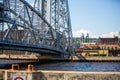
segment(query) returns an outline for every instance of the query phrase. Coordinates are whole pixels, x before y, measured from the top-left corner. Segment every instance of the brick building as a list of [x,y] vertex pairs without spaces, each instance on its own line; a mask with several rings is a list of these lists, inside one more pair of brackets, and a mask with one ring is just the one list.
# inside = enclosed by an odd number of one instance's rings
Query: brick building
[[115,38],[99,38],[100,44],[113,44],[111,45],[115,44],[114,45],[119,43],[119,41],[118,37],[113,37]]
[[99,38],[99,47],[102,49],[120,49],[119,40],[119,38],[117,37],[113,37],[115,38]]

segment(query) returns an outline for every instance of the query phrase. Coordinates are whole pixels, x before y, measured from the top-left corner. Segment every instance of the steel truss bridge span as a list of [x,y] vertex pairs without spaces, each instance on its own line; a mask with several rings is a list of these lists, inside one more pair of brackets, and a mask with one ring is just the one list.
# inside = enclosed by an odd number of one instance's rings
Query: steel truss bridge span
[[30,2],[27,2],[27,0],[1,0],[0,1],[0,49],[5,50],[14,50],[25,51],[36,52],[41,53],[39,52],[46,53],[60,55],[72,55],[73,51],[72,42],[72,35],[71,22],[70,17],[68,4],[68,0],[28,0]]

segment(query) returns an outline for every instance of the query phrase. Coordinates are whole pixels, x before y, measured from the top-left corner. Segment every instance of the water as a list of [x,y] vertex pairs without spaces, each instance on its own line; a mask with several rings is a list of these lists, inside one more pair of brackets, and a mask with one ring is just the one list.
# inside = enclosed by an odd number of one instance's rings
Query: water
[[23,61],[15,60],[0,60],[0,65],[5,64],[10,64],[17,63],[21,63]]
[[[35,65],[35,70],[54,70],[69,71],[84,71],[88,72],[86,71],[93,72],[120,72],[120,62],[53,62],[51,63],[33,63],[34,67]],[[23,70],[27,69],[27,63],[26,65],[22,65],[21,68],[21,69],[25,69]],[[0,65],[2,65],[1,63]]]
[[11,64],[19,64],[24,63],[28,63],[30,61],[17,60],[0,60],[0,69],[10,69],[11,68]]
[[105,71],[109,72],[107,71],[111,72],[109,71],[118,72],[116,71],[120,72],[120,63],[118,62],[59,62],[55,63],[51,63],[45,64],[39,65],[41,64],[37,65],[39,64],[35,65],[34,65],[36,69],[49,70],[59,70],[74,71],[87,71],[102,72],[107,72]]

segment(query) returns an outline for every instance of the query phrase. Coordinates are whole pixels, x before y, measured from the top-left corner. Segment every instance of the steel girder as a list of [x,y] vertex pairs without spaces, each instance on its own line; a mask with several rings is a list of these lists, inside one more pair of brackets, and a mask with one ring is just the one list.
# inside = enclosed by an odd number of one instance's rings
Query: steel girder
[[[37,52],[39,52],[39,49],[41,49],[40,52],[43,48],[43,53],[46,50],[53,52],[61,54],[68,54],[68,55],[72,53],[72,33],[69,10],[68,4],[68,0],[29,0],[29,2],[28,2],[24,0],[4,0],[0,2],[0,48],[3,49],[7,49],[8,44],[11,48],[8,49],[13,49],[20,50],[16,48],[20,48],[21,50],[30,51],[33,47],[33,53],[37,48]],[[19,45],[17,45],[17,43],[22,43]],[[6,46],[2,46],[5,44],[7,44]],[[8,42],[12,42],[9,44]],[[11,44],[12,43],[13,41],[13,44]],[[21,48],[24,47],[26,48]],[[34,45],[36,46],[33,46]]]

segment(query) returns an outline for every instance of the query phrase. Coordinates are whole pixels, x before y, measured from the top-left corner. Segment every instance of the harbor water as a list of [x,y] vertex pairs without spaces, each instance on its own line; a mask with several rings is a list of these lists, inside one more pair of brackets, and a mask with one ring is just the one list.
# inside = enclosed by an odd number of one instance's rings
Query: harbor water
[[34,65],[36,69],[47,70],[56,70],[71,71],[84,71],[99,72],[120,72],[120,63],[118,62],[57,62],[55,63],[40,64],[36,64]]
[[[68,71],[82,71],[89,72],[87,71],[92,72],[120,72],[120,62],[52,62],[42,63],[39,62],[35,63],[31,63],[33,66],[34,64],[35,70],[53,70]],[[11,60],[10,62],[9,60],[9,64],[3,60],[0,60],[0,69],[7,69],[11,68],[11,64],[10,63],[17,63],[17,61],[12,62],[14,61]],[[28,63],[22,65],[22,63],[20,67],[23,71],[24,70],[28,67],[26,66],[30,63],[26,64]]]

